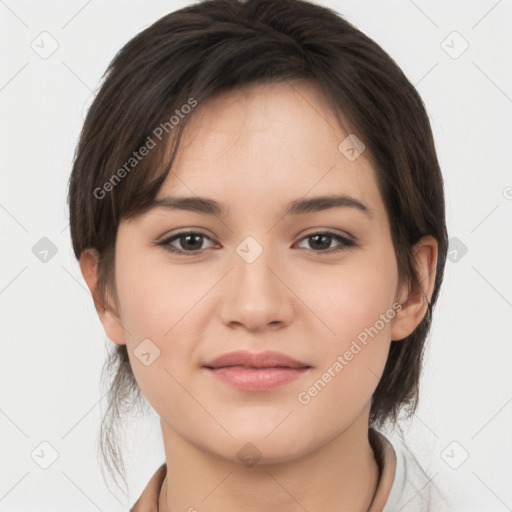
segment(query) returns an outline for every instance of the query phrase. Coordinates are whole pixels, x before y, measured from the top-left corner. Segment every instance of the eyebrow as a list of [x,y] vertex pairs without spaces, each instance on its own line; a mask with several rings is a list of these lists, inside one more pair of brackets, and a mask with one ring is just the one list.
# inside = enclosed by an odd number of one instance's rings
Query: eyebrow
[[[286,207],[284,211],[283,216],[304,214],[316,212],[334,208],[353,208],[365,214],[370,218],[373,218],[374,210],[367,205],[356,199],[347,195],[327,195],[304,199],[297,199],[290,202]],[[158,199],[154,199],[150,204],[149,209],[160,208],[191,211],[208,215],[223,216],[229,216],[230,211],[229,207],[214,200],[208,198],[195,196],[189,197],[172,197],[169,196]]]

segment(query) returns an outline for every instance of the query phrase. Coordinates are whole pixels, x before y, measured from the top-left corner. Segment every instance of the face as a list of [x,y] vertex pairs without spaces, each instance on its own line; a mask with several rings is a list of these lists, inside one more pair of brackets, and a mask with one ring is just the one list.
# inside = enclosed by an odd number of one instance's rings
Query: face
[[[250,441],[259,449],[264,460],[283,461],[308,453],[344,432],[360,415],[367,415],[371,397],[383,372],[396,319],[398,272],[387,216],[374,171],[363,153],[351,160],[340,144],[346,139],[324,97],[312,84],[298,83],[257,85],[225,94],[198,107],[185,134],[174,169],[156,196],[161,205],[134,219],[121,222],[117,235],[115,267],[119,318],[126,331],[116,340],[127,345],[134,374],[142,392],[161,418],[163,425],[199,448],[234,461],[241,446]],[[237,349],[257,353],[269,350],[283,353],[310,367],[296,373],[296,378],[262,391],[243,390],[223,381],[202,365],[223,354]],[[225,209],[214,214],[165,206],[168,198],[202,197],[216,202]],[[317,207],[284,214],[292,202],[334,195],[352,198],[337,206]]]

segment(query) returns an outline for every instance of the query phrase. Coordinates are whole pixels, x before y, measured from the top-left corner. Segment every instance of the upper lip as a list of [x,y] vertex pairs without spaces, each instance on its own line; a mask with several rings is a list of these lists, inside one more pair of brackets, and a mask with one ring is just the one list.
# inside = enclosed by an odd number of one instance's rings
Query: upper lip
[[239,366],[257,368],[283,367],[294,368],[309,368],[310,366],[291,357],[285,354],[273,351],[267,351],[259,353],[252,353],[248,351],[240,350],[224,354],[202,365],[209,368],[217,368],[233,366]]

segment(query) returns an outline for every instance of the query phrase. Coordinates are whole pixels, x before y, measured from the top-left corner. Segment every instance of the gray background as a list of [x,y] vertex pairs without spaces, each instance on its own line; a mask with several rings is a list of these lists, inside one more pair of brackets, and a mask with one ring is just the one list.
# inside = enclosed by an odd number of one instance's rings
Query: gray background
[[[164,458],[157,415],[132,419],[126,432],[129,503],[110,493],[102,479],[95,451],[103,398],[98,385],[106,345],[111,343],[105,336],[71,248],[67,218],[66,189],[75,145],[88,106],[108,62],[131,37],[165,14],[191,2],[143,1],[30,1],[0,0],[0,145],[0,226],[1,244],[0,286],[1,344],[0,371],[0,511],[126,511]],[[512,377],[511,366],[512,288],[512,170],[510,152],[512,137],[512,31],[512,1],[346,1],[317,2],[337,10],[385,49],[417,87],[428,109],[446,185],[448,229],[451,241],[444,286],[435,313],[419,409],[412,422],[402,424],[411,448],[425,464],[434,482],[460,504],[455,510],[484,512],[512,510]]]

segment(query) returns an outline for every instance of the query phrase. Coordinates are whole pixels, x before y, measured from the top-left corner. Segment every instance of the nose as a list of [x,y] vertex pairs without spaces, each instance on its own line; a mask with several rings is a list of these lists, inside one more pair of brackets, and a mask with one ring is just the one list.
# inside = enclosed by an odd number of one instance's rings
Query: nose
[[255,247],[253,246],[245,254],[242,249],[232,255],[232,269],[224,279],[220,312],[222,320],[227,326],[242,326],[251,331],[259,331],[267,329],[279,329],[287,325],[291,322],[294,312],[293,304],[296,299],[292,291],[291,283],[287,283],[286,271],[270,249],[265,248],[254,260],[245,256]]

